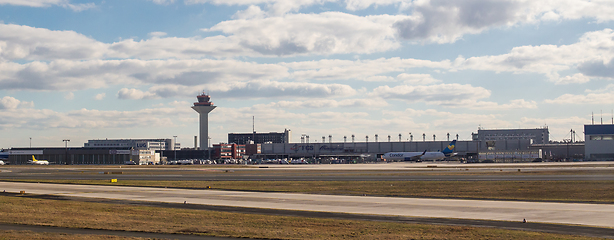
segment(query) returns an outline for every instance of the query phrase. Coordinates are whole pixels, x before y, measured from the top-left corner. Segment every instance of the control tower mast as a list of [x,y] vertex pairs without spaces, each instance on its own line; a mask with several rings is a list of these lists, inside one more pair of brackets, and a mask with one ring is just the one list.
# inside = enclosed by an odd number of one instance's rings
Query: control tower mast
[[216,108],[210,100],[210,96],[204,93],[197,96],[198,102],[195,102],[192,107],[195,111],[199,113],[200,131],[200,150],[208,150],[208,114],[215,108]]

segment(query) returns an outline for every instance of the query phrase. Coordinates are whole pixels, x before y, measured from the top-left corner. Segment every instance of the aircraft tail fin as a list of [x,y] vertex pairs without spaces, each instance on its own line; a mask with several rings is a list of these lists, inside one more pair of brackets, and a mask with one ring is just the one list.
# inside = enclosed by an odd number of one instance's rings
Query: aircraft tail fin
[[39,160],[36,160],[34,155],[32,155],[32,161],[35,162]]
[[448,155],[454,152],[456,141],[457,140],[453,140],[442,152],[443,153],[446,155]]

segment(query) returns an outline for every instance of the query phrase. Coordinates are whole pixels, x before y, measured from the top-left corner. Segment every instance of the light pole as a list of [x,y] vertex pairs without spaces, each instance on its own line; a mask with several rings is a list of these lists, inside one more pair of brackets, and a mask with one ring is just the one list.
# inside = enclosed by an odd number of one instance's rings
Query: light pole
[[33,142],[31,140],[33,139],[31,137],[29,138],[30,142],[30,148],[32,148],[31,142]]
[[210,143],[211,139],[208,135],[208,143],[207,147],[208,155],[208,159],[211,160],[211,154]]
[[174,156],[174,160],[177,161],[176,154],[176,140],[177,136],[173,136],[174,140],[173,144],[172,148],[173,146]]
[[68,165],[68,155],[67,146],[67,142],[71,141],[69,139],[65,139],[63,140],[65,143],[65,164]]

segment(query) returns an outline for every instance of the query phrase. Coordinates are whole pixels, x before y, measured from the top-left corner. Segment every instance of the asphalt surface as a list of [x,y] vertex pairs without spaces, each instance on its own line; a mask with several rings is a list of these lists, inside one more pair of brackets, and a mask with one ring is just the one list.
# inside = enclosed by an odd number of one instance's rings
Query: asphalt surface
[[409,198],[358,196],[349,196],[285,193],[207,190],[169,189],[162,188],[57,184],[6,182],[2,182],[0,187],[10,193],[17,193],[24,191],[29,194],[46,195],[117,200],[161,202],[174,204],[179,203],[247,208],[277,209],[282,210],[327,212],[366,215],[383,215],[401,217],[441,218],[520,222],[524,218],[531,222],[574,225],[580,225],[596,227],[614,228],[614,204],[564,203],[544,202],[507,201],[447,199]]
[[[0,179],[35,179],[106,180],[113,178],[121,180],[157,180],[180,181],[190,180],[205,181],[533,181],[614,180],[614,169],[610,166],[587,165],[577,166],[570,164],[565,165],[515,164],[486,165],[482,166],[472,165],[394,164],[314,165],[291,166],[269,165],[247,168],[201,168],[194,166],[175,168],[120,168],[116,166],[85,167],[75,166],[9,166],[0,167]],[[117,197],[115,191],[105,191],[106,199],[88,195],[89,190],[70,194],[65,192],[30,194],[22,196],[84,201],[109,202],[121,204],[133,204],[180,208],[185,208],[310,217],[385,221],[487,227],[613,238],[614,232],[611,216],[612,211],[602,209],[577,212],[560,206],[544,212],[542,207],[530,207],[523,213],[519,213],[517,208],[507,206],[488,209],[480,209],[475,206],[461,206],[461,213],[468,216],[439,216],[440,211],[449,211],[449,202],[441,207],[428,208],[438,199],[426,199],[426,203],[420,203],[414,206],[403,206],[424,210],[422,214],[399,215],[395,209],[370,213],[346,211],[330,211],[315,207],[294,209],[279,207],[283,209],[270,209],[269,206],[279,206],[287,203],[289,199],[285,197],[275,198],[265,206],[220,204],[234,201],[262,202],[261,196],[239,197],[234,193],[222,197],[218,196],[205,202],[193,203],[198,197],[179,194],[183,199],[172,201],[155,199],[159,196],[146,196],[131,194],[135,199]],[[5,229],[28,228],[32,231],[111,235],[128,234],[123,236],[170,239],[194,239],[195,236],[171,234],[167,236],[154,233],[146,233],[84,229],[70,229],[36,226],[7,225],[0,228]],[[568,212],[567,221],[558,216],[543,221],[538,218],[561,210]],[[483,218],[470,217],[476,212],[493,212],[500,216]],[[314,200],[296,199],[298,206]],[[523,223],[518,220],[528,215],[529,223]],[[589,218],[590,224],[582,223],[578,218]],[[189,199],[191,203],[181,204],[184,199]],[[397,208],[403,204],[393,203]],[[604,204],[608,210],[613,206]],[[208,239],[229,239],[227,238],[204,238]],[[511,219],[502,218],[500,214],[506,216]],[[381,206],[379,201],[373,204]],[[151,236],[138,234],[156,234]]]
[[[0,193],[0,195],[59,200],[64,200],[103,203],[134,205],[169,208],[207,210],[230,212],[303,217],[351,220],[381,221],[407,223],[481,227],[488,227],[515,230],[554,233],[559,234],[576,235],[614,239],[614,229],[585,226],[571,225],[550,224],[531,222],[523,223],[519,221],[491,221],[467,219],[432,218],[409,217],[374,215],[368,215],[326,212],[308,211],[296,211],[276,209],[252,208],[191,204],[138,201],[107,199],[98,199],[78,197],[47,195],[20,195],[12,193]],[[24,225],[0,224],[0,229],[7,230],[27,230],[39,232],[58,232],[74,234],[94,234],[169,239],[186,239],[225,240],[234,238],[205,237],[175,234],[165,234],[119,231],[84,229],[76,229],[53,227]]]
[[522,168],[440,168],[405,169],[402,164],[397,168],[374,170],[367,168],[375,165],[364,164],[362,168],[354,169],[345,169],[341,164],[339,169],[314,169],[297,166],[296,168],[280,168],[276,166],[263,166],[264,168],[200,168],[190,167],[178,169],[174,168],[127,168],[109,167],[91,168],[41,166],[19,167],[0,167],[0,179],[89,180],[106,180],[112,178],[120,180],[147,180],[170,181],[610,181],[614,180],[614,168],[581,168],[582,173],[569,173],[569,171],[579,171],[578,168],[548,169]]

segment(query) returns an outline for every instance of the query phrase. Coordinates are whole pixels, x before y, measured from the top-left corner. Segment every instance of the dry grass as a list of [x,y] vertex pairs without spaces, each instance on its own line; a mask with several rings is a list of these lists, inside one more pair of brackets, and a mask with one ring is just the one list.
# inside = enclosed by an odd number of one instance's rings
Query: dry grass
[[89,184],[135,186],[171,187],[180,188],[205,188],[209,186],[213,189],[282,192],[292,192],[326,194],[357,195],[382,196],[412,197],[455,198],[479,199],[514,200],[541,201],[579,202],[614,203],[614,181],[156,181],[134,180],[121,180],[117,183],[113,183],[103,180],[20,180],[18,181]]
[[[388,222],[381,222],[325,219],[233,213],[202,210],[174,209],[166,208],[66,201],[0,196],[0,222],[9,223],[66,227],[169,233],[197,234],[215,236],[279,239],[598,239],[593,238],[543,233],[472,227],[411,224]],[[17,234],[31,234],[29,233],[0,232],[0,237],[10,239]],[[26,238],[38,238],[37,235],[26,235]],[[75,235],[73,239],[82,239]]]
[[136,240],[145,238],[137,238],[116,236],[104,235],[88,235],[76,234],[54,233],[42,232],[22,231],[4,230],[0,230],[0,239],[5,240],[18,240],[29,239],[52,240],[114,240],[127,240],[131,239]]

